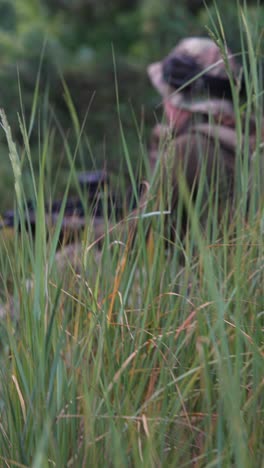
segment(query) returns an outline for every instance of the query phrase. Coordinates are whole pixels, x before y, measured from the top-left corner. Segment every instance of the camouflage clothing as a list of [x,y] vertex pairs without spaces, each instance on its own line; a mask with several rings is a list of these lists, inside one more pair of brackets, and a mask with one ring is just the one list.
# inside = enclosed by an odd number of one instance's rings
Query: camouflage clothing
[[[195,196],[198,188],[201,171],[205,171],[207,183],[204,191],[203,198],[204,204],[211,185],[216,188],[218,195],[218,201],[232,200],[237,152],[252,155],[255,145],[255,125],[250,120],[250,136],[249,141],[244,143],[242,138],[240,149],[235,127],[235,119],[231,98],[230,77],[238,81],[241,73],[230,51],[226,50],[229,66],[229,77],[227,76],[224,61],[217,46],[210,39],[190,38],[182,41],[162,62],[158,62],[149,66],[148,71],[151,81],[163,97],[164,109],[168,124],[156,126],[152,133],[149,156],[151,169],[155,169],[157,161],[161,161],[161,170],[164,174],[164,181],[171,179],[172,189],[172,209],[177,207],[179,184],[179,177],[184,173],[189,191]],[[196,84],[195,76],[199,76]],[[244,86],[240,83],[241,91]],[[245,147],[248,143],[248,151]]]

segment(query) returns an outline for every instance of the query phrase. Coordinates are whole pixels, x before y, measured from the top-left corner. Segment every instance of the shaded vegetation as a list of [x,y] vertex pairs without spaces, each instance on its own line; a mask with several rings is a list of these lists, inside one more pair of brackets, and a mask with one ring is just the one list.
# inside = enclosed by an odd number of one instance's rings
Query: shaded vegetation
[[[182,179],[178,205],[186,206],[189,216],[186,238],[165,243],[167,228],[162,201],[153,214],[150,203],[137,219],[125,216],[121,227],[112,219],[104,218],[104,234],[99,243],[94,241],[92,207],[87,207],[85,229],[72,257],[68,249],[57,252],[64,206],[54,227],[47,225],[44,211],[45,201],[51,200],[64,183],[65,203],[71,184],[77,189],[75,160],[78,156],[78,165],[94,163],[100,148],[93,150],[101,133],[105,139],[102,161],[112,154],[114,162],[121,154],[126,167],[140,159],[143,173],[146,156],[145,137],[146,114],[127,114],[127,96],[139,97],[135,74],[130,88],[122,73],[131,74],[131,67],[139,77],[143,76],[145,64],[167,46],[165,39],[155,52],[143,37],[157,37],[162,28],[159,2],[127,2],[123,15],[132,15],[131,5],[149,16],[157,11],[155,30],[139,30],[146,55],[139,49],[127,46],[125,57],[116,48],[119,101],[112,108],[109,87],[116,95],[112,58],[97,64],[98,51],[90,63],[73,62],[78,50],[73,43],[60,63],[68,88],[57,77],[54,50],[61,50],[64,19],[73,15],[73,5],[81,17],[82,5],[96,8],[96,15],[108,15],[100,2],[28,2],[7,3],[11,8],[6,21],[6,41],[17,27],[17,44],[10,42],[10,55],[3,56],[2,79],[10,82],[10,94],[1,91],[1,100],[13,99],[13,106],[5,105],[6,114],[1,112],[2,136],[1,152],[6,156],[12,181],[21,224],[20,232],[1,232],[0,247],[1,312],[0,333],[0,458],[2,466],[43,467],[107,466],[194,467],[262,467],[264,450],[263,393],[264,261],[262,177],[260,171],[263,152],[259,135],[253,162],[252,179],[248,181],[248,148],[245,144],[238,163],[232,222],[227,209],[223,223],[219,226],[212,186],[208,194],[210,208],[206,226],[200,227],[199,221],[203,207],[193,203]],[[261,20],[252,27],[251,12],[246,9],[235,11],[242,35],[240,47],[249,83],[245,129],[249,133],[249,119],[253,114],[258,130],[262,124],[263,79],[261,72]],[[37,208],[35,239],[27,231],[23,204],[30,194]],[[32,59],[23,60],[23,54],[31,32],[27,19],[38,12],[36,43],[31,35]],[[57,41],[47,43],[38,85],[37,73],[44,29],[49,27]],[[83,132],[82,117],[97,85],[100,89],[102,115],[95,112],[97,103],[95,95]],[[19,62],[22,107],[17,87],[15,60]],[[219,39],[225,20],[210,27]],[[253,188],[246,216],[248,182]],[[195,10],[197,25],[205,13],[199,9]],[[175,6],[175,2],[165,2],[164,14]],[[152,94],[145,102],[152,107],[156,101]],[[92,75],[94,79],[92,89],[85,85]],[[240,122],[240,108],[236,107],[236,119]],[[131,144],[129,137],[129,129],[135,135]],[[90,135],[92,124],[98,133]],[[17,122],[17,110],[20,116],[20,131]],[[145,99],[144,81],[142,77],[142,93]],[[200,190],[206,182],[201,176]],[[135,176],[132,172],[130,181],[135,184]],[[153,180],[150,191],[156,186]]]

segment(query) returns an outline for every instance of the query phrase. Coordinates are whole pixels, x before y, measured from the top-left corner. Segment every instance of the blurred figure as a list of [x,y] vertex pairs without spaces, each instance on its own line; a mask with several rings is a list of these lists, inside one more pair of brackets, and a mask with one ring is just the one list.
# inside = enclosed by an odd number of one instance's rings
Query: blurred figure
[[[178,196],[179,174],[184,173],[189,191],[195,196],[197,191],[203,165],[205,172],[205,178],[204,203],[211,187],[217,182],[218,198],[225,202],[232,199],[234,184],[236,151],[237,151],[237,136],[235,128],[235,116],[232,100],[232,92],[229,78],[231,77],[242,95],[245,91],[241,77],[241,70],[230,51],[226,49],[226,57],[225,64],[220,50],[211,39],[191,37],[181,41],[163,61],[151,64],[148,68],[148,73],[151,81],[162,97],[165,117],[165,125],[159,124],[155,126],[152,133],[149,156],[151,169],[154,171],[157,161],[162,160],[160,170],[163,174],[165,181],[172,180],[172,192],[171,209],[176,208]],[[253,152],[255,139],[255,125],[253,120],[249,119],[250,134],[249,153]],[[228,66],[229,76],[226,71]]]

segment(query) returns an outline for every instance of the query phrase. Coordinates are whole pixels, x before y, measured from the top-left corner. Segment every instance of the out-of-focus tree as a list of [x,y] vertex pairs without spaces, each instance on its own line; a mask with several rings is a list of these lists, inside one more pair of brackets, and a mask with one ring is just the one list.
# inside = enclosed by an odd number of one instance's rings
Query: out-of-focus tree
[[[67,131],[71,124],[67,114],[63,96],[63,89],[60,76],[64,76],[79,116],[82,120],[92,98],[92,103],[87,122],[86,129],[95,158],[100,166],[104,159],[119,160],[122,155],[121,147],[117,145],[119,131],[115,114],[116,102],[114,79],[113,50],[115,57],[120,99],[121,116],[131,150],[136,155],[138,142],[132,116],[131,107],[139,119],[144,118],[143,126],[151,127],[154,120],[153,110],[158,98],[147,81],[146,64],[163,56],[184,36],[197,35],[206,35],[212,26],[211,16],[216,19],[214,2],[209,0],[205,10],[203,0],[9,0],[0,0],[0,106],[5,108],[15,136],[19,142],[20,131],[17,118],[20,104],[18,80],[20,84],[25,115],[30,115],[33,93],[40,62],[41,52],[45,43],[44,57],[42,61],[39,103],[41,107],[42,97],[49,95],[52,106],[62,125]],[[240,41],[237,10],[237,3],[229,0],[217,1],[228,43],[234,50],[238,50]],[[250,22],[249,27],[259,36],[254,24],[264,24],[264,6],[257,1],[248,1],[247,16]],[[32,131],[31,143],[34,147],[34,138],[37,134]]]

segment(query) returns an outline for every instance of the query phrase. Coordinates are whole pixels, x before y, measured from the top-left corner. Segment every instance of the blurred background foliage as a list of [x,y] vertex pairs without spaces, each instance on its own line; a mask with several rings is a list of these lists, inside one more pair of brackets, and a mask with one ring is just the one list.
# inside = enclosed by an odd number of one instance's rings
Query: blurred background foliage
[[[213,2],[208,1],[206,8],[203,0],[22,0],[0,0],[0,106],[4,108],[18,145],[22,144],[17,114],[21,109],[20,91],[22,98],[22,105],[27,121],[29,120],[40,61],[41,53],[44,47],[44,57],[42,62],[38,106],[38,114],[49,121],[48,115],[56,116],[70,143],[74,135],[72,122],[65,103],[62,76],[67,85],[81,122],[89,108],[85,129],[88,143],[84,155],[77,159],[77,165],[87,168],[106,165],[117,171],[125,170],[117,113],[113,49],[116,62],[116,72],[119,91],[121,118],[124,126],[127,143],[136,168],[139,151],[139,139],[135,121],[147,142],[148,132],[161,110],[157,106],[159,98],[151,88],[146,73],[146,67],[149,62],[160,58],[170,50],[181,37],[193,35],[206,35],[216,14]],[[225,28],[226,37],[230,46],[234,51],[239,50],[240,36],[236,1],[222,0],[217,3]],[[0,189],[1,207],[9,205],[13,195],[10,167],[2,133],[0,138],[1,168],[4,183]],[[264,7],[260,1],[247,2],[248,16],[254,30],[254,24],[264,24]],[[60,160],[61,179],[67,175],[67,159],[60,144],[55,137],[52,159],[55,168]],[[39,130],[37,120],[30,137],[32,151],[38,153]],[[260,36],[257,30],[256,38]]]

